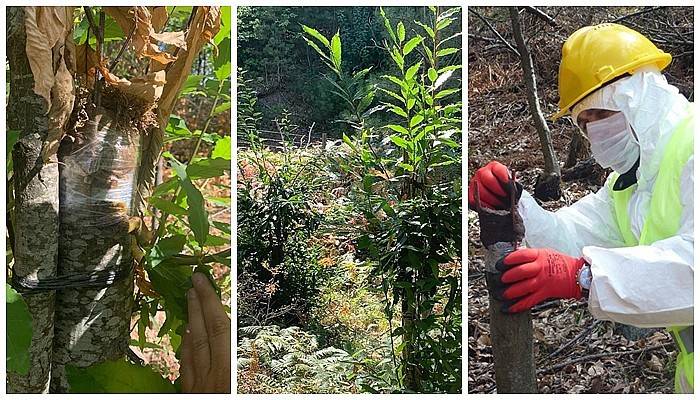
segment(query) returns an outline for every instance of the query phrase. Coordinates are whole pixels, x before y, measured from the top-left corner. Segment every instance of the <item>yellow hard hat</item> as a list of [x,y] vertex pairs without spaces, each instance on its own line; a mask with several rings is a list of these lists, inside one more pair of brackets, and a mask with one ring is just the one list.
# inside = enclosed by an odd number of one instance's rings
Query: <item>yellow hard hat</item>
[[655,65],[661,70],[668,66],[672,59],[671,55],[660,50],[648,39],[638,32],[623,25],[608,23],[598,25],[583,27],[572,34],[565,42],[562,49],[562,59],[559,69],[558,81],[560,98],[559,103],[560,110],[554,115],[553,119],[557,119],[569,112],[570,108],[589,94],[615,78],[628,73],[632,73],[640,67],[651,65]]

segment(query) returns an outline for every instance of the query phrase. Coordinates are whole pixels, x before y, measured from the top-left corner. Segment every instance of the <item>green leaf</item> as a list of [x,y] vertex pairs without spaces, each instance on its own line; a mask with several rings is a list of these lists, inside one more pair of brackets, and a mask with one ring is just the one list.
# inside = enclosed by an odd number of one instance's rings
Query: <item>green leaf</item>
[[229,245],[231,244],[231,240],[220,236],[209,235],[207,238],[207,243],[206,241],[205,246],[224,246]]
[[179,186],[179,181],[176,177],[172,177],[155,187],[152,194],[152,197],[158,197],[164,194],[174,190]]
[[109,361],[84,368],[78,368],[71,365],[66,365],[66,375],[71,393],[176,393],[175,386],[149,367],[135,365],[123,360]]
[[431,82],[433,82],[437,79],[438,75],[436,70],[432,67],[428,70],[428,76]]
[[342,54],[342,47],[340,38],[339,31],[331,38],[331,56],[334,64],[336,68],[340,71],[341,70]]
[[435,95],[435,99],[439,99],[450,95],[454,93],[458,92],[461,90],[458,88],[453,88],[451,89],[446,89],[441,91]]
[[413,21],[417,24],[421,26],[432,39],[436,38],[435,37],[435,33],[432,28],[431,28],[427,25],[426,24],[419,21]]
[[170,259],[166,258],[156,266],[147,269],[148,275],[154,288],[162,297],[165,303],[165,307],[172,312],[175,317],[180,320],[187,321],[187,309],[186,292],[192,287],[191,276],[193,272],[193,267],[189,265],[180,265],[173,263]]
[[212,223],[215,227],[217,229],[224,233],[229,234],[229,236],[231,232],[231,228],[230,224],[223,222],[216,221],[212,221]]
[[231,6],[224,6],[220,8],[221,14],[221,27],[218,33],[213,39],[215,45],[219,46],[224,38],[230,38],[231,26],[232,26],[231,13]]
[[372,90],[369,92],[363,97],[358,106],[358,111],[362,112],[368,108],[371,104],[373,100],[375,95],[375,92],[376,91]]
[[380,14],[383,19],[385,27],[385,28],[389,33],[394,43],[397,41],[396,36],[388,19],[382,7],[380,7]]
[[460,50],[457,48],[444,48],[446,49],[442,49],[437,52],[437,56],[439,57],[446,56],[457,52]]
[[187,240],[184,235],[179,234],[160,239],[152,249],[149,254],[149,260],[152,266],[155,266],[168,257],[179,254],[182,250]]
[[231,199],[228,197],[223,197],[207,196],[207,200],[212,203],[216,205],[223,206],[230,206],[231,204]]
[[395,63],[401,71],[404,71],[405,61],[402,55],[398,50],[397,48],[392,48],[390,52],[390,54]]
[[389,110],[390,111],[401,117],[406,118],[408,117],[407,113],[402,109],[399,107],[394,105],[390,105]]
[[418,114],[411,118],[409,126],[412,128],[417,125],[424,120],[424,116],[422,114]]
[[330,43],[326,37],[324,36],[319,32],[317,30],[302,24],[302,27],[304,31],[305,32],[311,36],[316,39],[327,47],[330,48]]
[[217,115],[228,110],[230,110],[231,106],[231,102],[229,101],[217,105],[217,107],[213,110],[212,115]]
[[182,95],[188,94],[196,91],[201,83],[204,76],[202,75],[189,75],[186,80],[180,93]]
[[326,60],[331,61],[330,57],[314,42],[311,40],[305,37],[302,38],[307,42],[307,44],[315,50],[322,58]]
[[398,165],[402,168],[409,172],[413,172],[414,170],[414,166],[409,164],[403,163],[399,163]]
[[8,371],[12,371],[25,376],[29,371],[30,365],[29,350],[33,333],[32,322],[32,318],[24,299],[8,284],[6,284],[6,347],[7,345],[6,366]]
[[343,142],[347,144],[352,150],[356,152],[357,150],[356,146],[354,145],[348,136],[344,133],[343,134]]
[[419,61],[407,69],[405,77],[406,81],[409,81],[413,79],[417,72],[420,68],[423,61]]
[[397,25],[397,27],[396,31],[399,44],[403,42],[405,39],[405,28],[403,22],[399,22]]
[[[218,50],[218,53],[210,52],[213,59],[213,65],[214,69],[219,69],[227,63],[231,63],[231,40],[230,35],[223,38],[219,44],[215,44]],[[224,90],[223,92],[228,93],[228,90]],[[230,77],[230,72],[228,76]]]
[[148,202],[158,209],[172,215],[187,215],[187,210],[172,202],[158,197],[152,197],[148,199]]
[[211,158],[221,158],[227,160],[231,160],[231,136],[224,136],[216,142],[215,146],[211,154]]
[[6,135],[6,156],[8,159],[11,158],[11,154],[13,147],[18,140],[19,138],[20,131],[16,130],[7,130]]
[[225,175],[226,172],[231,170],[231,161],[223,158],[207,158],[206,159],[202,159],[193,162],[186,167],[186,172],[188,177],[193,180],[216,177]]
[[188,212],[188,218],[189,226],[193,233],[197,242],[202,247],[206,241],[209,227],[208,214],[205,208],[204,198],[199,190],[192,183],[187,174],[187,170],[184,165],[175,160],[171,163],[181,181],[182,186],[187,196]]
[[454,20],[454,18],[444,18],[437,23],[435,30],[438,31],[439,31],[445,28],[451,24]]
[[397,135],[391,135],[389,138],[393,143],[401,148],[406,149],[412,149],[411,142],[410,142],[404,139]]
[[166,127],[165,132],[169,137],[189,138],[193,137],[193,133],[189,130],[184,119],[180,118],[181,117],[175,115],[171,115],[169,119],[168,125]]
[[424,37],[418,36],[411,38],[404,46],[403,49],[403,54],[404,56],[408,55],[411,51],[413,51],[416,46],[422,42],[423,38]]
[[409,134],[408,130],[404,127],[399,125],[393,124],[389,125],[386,125],[385,127],[393,130],[396,132],[401,133],[407,135]]
[[221,66],[217,69],[215,71],[215,75],[217,78],[219,82],[223,82],[226,79],[230,77],[231,73],[231,62],[229,61]]

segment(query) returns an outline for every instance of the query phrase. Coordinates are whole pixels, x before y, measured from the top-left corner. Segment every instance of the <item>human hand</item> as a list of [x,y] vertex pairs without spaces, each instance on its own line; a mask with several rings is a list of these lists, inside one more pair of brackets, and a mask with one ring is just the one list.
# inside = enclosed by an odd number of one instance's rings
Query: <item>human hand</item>
[[181,367],[182,387],[184,393],[231,393],[231,323],[219,298],[205,275],[201,273],[194,273],[192,277],[193,288],[188,291],[188,314],[189,322],[183,337]]
[[536,249],[527,248],[514,251],[503,258],[496,263],[496,268],[499,272],[495,277],[493,287],[489,288],[494,297],[504,302],[503,311],[513,313],[525,311],[547,299],[554,298],[582,298],[581,290],[578,284],[578,272],[585,263],[584,258],[574,258],[550,249]]
[[485,166],[479,169],[471,180],[469,185],[468,194],[469,208],[477,210],[477,202],[476,195],[478,189],[478,195],[480,202],[480,206],[494,210],[509,210],[511,205],[510,196],[515,196],[516,204],[522,192],[522,187],[519,183],[515,182],[515,194],[510,183],[514,178],[506,166],[496,161],[491,161]]

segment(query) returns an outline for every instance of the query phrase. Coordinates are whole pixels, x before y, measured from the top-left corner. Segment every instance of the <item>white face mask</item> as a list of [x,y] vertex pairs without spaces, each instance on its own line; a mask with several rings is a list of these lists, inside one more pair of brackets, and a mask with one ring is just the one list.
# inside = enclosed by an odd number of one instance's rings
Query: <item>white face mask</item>
[[611,168],[620,174],[628,172],[633,166],[640,156],[640,147],[638,142],[631,129],[630,125],[622,112],[619,112],[609,117],[595,121],[586,124],[586,130],[591,146],[591,151],[594,158],[599,164],[605,168]]

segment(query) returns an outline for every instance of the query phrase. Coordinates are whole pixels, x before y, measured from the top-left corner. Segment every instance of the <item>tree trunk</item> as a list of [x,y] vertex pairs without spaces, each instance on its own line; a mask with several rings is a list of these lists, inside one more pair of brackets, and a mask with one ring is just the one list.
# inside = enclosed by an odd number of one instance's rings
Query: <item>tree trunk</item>
[[[74,134],[76,141],[63,143],[59,153],[61,164],[60,175],[60,215],[59,274],[88,273],[100,270],[128,270],[133,262],[129,229],[129,218],[133,202],[133,183],[137,166],[138,142],[139,132],[118,121],[110,111],[98,107],[95,111],[89,112],[90,120]],[[63,393],[69,389],[64,366],[86,367],[106,361],[120,359],[127,353],[130,321],[132,312],[133,278],[131,274],[111,286],[98,289],[79,288],[62,290],[57,297],[54,349],[54,366],[52,370],[52,392]]]
[[[494,363],[497,393],[537,393],[534,358],[533,341],[533,326],[530,311],[514,314],[506,314],[501,311],[502,302],[489,295],[490,334]],[[490,273],[495,273],[495,263],[502,257],[515,250],[513,244],[500,242],[487,247],[486,264],[486,270]],[[486,278],[491,279],[488,273]]]
[[[477,206],[480,229],[480,239],[486,250],[485,268],[489,290],[490,337],[491,338],[497,389],[498,393],[537,393],[533,345],[532,323],[530,311],[514,314],[506,314],[501,311],[502,303],[491,295],[492,291],[500,286],[493,280],[501,278],[495,266],[498,260],[515,250],[524,237],[525,229],[522,218],[518,212],[517,199],[512,195],[510,210],[494,210]],[[515,181],[510,181],[511,193],[516,193]],[[476,205],[481,204],[477,190],[476,195]]]
[[[57,271],[58,237],[59,181],[58,166],[55,156],[45,164],[41,155],[49,130],[49,120],[46,101],[34,92],[34,79],[25,50],[26,34],[24,21],[25,15],[23,7],[8,7],[7,12],[7,50],[10,78],[9,86],[11,95],[8,99],[7,118],[8,127],[21,133],[13,151],[15,204],[14,209],[14,274],[20,277],[29,276],[35,280],[55,276]],[[7,393],[48,393],[51,365],[51,351],[54,328],[54,292],[23,295],[32,316],[33,333],[30,349],[30,367],[28,375],[20,375],[10,371],[7,376]]]
[[542,114],[537,93],[536,77],[531,56],[527,48],[522,32],[519,20],[518,7],[509,7],[510,14],[513,30],[513,34],[518,48],[524,79],[527,89],[527,95],[529,106],[540,141],[544,157],[545,165],[544,173],[538,179],[535,190],[535,196],[543,200],[555,200],[561,198],[560,181],[560,167],[552,144],[550,131]]

